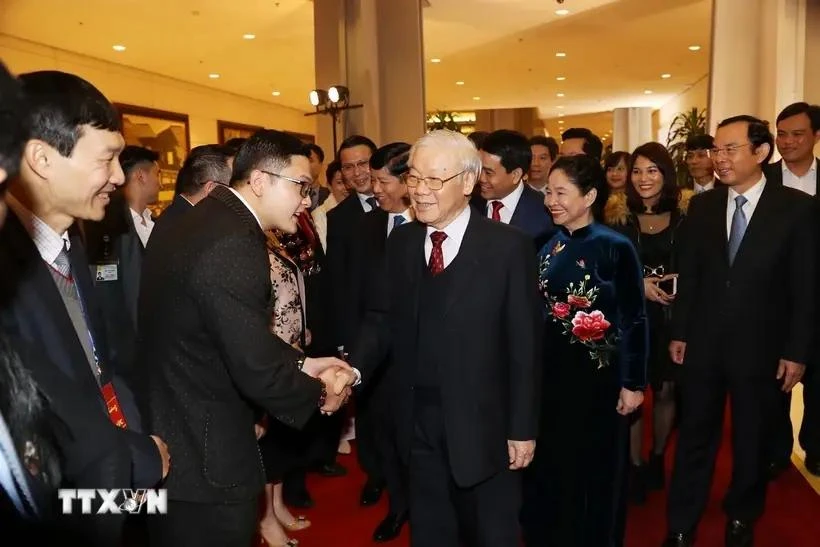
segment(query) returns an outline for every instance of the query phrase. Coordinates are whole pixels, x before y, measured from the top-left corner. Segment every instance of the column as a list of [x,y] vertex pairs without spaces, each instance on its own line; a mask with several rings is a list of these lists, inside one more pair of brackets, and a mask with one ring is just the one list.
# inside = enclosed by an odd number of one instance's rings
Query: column
[[[414,142],[425,131],[424,68],[421,1],[417,0],[314,0],[314,9],[316,86],[325,89],[334,84],[344,85],[350,89],[350,103],[364,105],[359,109],[350,110],[343,114],[339,134],[339,143],[345,135],[357,133],[366,135],[380,145],[396,141]],[[330,134],[330,119],[319,122],[320,134],[324,137],[326,125]]]
[[654,140],[653,123],[653,109],[649,107],[635,107],[633,108],[617,108],[613,110],[613,151],[626,151],[630,152],[641,145]]
[[711,67],[710,72],[709,126],[712,134],[720,120],[739,114],[751,114],[774,123],[777,113],[788,104],[804,99],[804,77],[808,68],[806,54],[806,0],[715,0],[713,5]]
[[537,108],[511,108],[507,109],[490,109],[476,110],[476,130],[490,132],[500,129],[510,129],[518,131],[529,137],[538,134],[543,134],[543,124],[539,118]]

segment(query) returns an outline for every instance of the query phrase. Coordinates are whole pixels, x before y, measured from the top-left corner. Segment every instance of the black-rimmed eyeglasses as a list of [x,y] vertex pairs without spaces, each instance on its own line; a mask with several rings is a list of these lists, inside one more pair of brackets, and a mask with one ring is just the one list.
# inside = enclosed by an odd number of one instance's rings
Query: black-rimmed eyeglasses
[[311,189],[311,182],[306,181],[285,176],[281,174],[268,171],[260,169],[261,172],[271,176],[281,178],[288,181],[300,186],[300,194],[303,198],[309,196]]

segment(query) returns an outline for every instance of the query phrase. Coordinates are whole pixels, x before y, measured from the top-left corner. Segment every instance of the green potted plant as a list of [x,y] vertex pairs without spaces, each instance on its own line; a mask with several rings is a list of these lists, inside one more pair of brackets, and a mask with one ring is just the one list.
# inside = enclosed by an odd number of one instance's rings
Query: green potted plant
[[690,136],[706,134],[707,114],[706,109],[700,109],[694,107],[689,111],[678,113],[672,121],[667,138],[666,146],[675,163],[678,182],[679,186],[686,186],[690,175],[686,166],[686,141]]
[[445,129],[458,132],[459,130],[459,124],[455,121],[453,112],[443,111],[437,111],[432,113],[428,114],[427,124],[428,130],[433,131],[431,130]]

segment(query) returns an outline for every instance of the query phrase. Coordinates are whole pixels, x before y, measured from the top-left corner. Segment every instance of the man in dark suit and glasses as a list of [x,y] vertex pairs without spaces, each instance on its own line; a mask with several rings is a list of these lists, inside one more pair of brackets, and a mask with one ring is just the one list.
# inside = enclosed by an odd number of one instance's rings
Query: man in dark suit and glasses
[[671,358],[684,369],[681,384],[682,411],[674,469],[669,494],[667,547],[693,545],[695,529],[708,501],[716,455],[720,444],[727,393],[731,402],[733,459],[732,481],[723,503],[727,518],[725,540],[728,547],[752,546],[754,525],[764,510],[769,445],[775,425],[782,419],[782,393],[790,391],[802,376],[815,348],[817,272],[817,226],[815,205],[807,194],[769,182],[762,173],[773,152],[774,142],[767,123],[750,116],[737,116],[720,122],[711,154],[719,178],[726,186],[693,197],[680,246],[678,294],[673,309]]
[[519,132],[508,130],[498,130],[489,134],[482,144],[480,150],[482,169],[479,182],[480,198],[473,198],[472,202],[481,214],[495,221],[513,226],[523,231],[531,237],[537,252],[550,238],[555,230],[552,220],[544,204],[544,197],[542,193],[530,187],[524,180],[532,162],[532,153],[529,139]]
[[203,202],[175,222],[164,240],[155,242],[145,259],[139,310],[139,365],[147,376],[146,411],[151,429],[164,435],[174,456],[175,472],[168,476],[168,514],[149,523],[153,544],[173,546],[249,545],[256,529],[257,503],[265,481],[254,432],[255,411],[260,408],[284,424],[300,429],[316,411],[333,412],[340,407],[357,375],[336,358],[308,359],[270,332],[271,287],[265,231],[274,228],[294,234],[299,213],[307,207],[311,182],[308,159],[304,147],[297,138],[278,131],[261,130],[243,144],[236,157],[230,187],[217,186]]
[[[64,473],[74,488],[106,488],[155,487],[168,472],[169,458],[163,440],[143,433],[141,418],[128,385],[117,374],[117,359],[123,352],[116,337],[111,337],[93,294],[93,285],[81,239],[72,227],[77,219],[100,220],[115,188],[124,182],[117,156],[124,146],[119,115],[109,101],[88,82],[76,76],[55,70],[24,74],[20,77],[30,110],[30,135],[24,146],[19,176],[10,182],[6,199],[11,211],[0,233],[0,319],[4,330],[12,331],[23,347],[37,351],[36,358],[23,360],[67,426],[67,435],[60,447],[66,455]],[[123,517],[114,517],[91,524],[102,544],[117,541]]]
[[[820,194],[818,190],[820,179],[819,161],[814,154],[814,147],[820,140],[820,106],[799,102],[788,106],[781,111],[776,120],[776,145],[782,159],[767,166],[765,172],[768,180],[772,183],[800,190],[815,198],[815,202],[820,208]],[[818,347],[802,381],[804,409],[802,423],[799,429],[799,443],[805,451],[805,468],[814,475],[820,477],[820,371],[820,332],[817,333]],[[791,456],[794,444],[794,438],[791,417],[791,394],[785,394],[783,401],[783,416],[780,427],[772,444],[772,452],[769,475],[774,478],[791,465]]]
[[511,546],[519,544],[520,475],[515,471],[528,466],[534,453],[539,409],[539,333],[541,325],[536,289],[537,268],[530,238],[522,232],[483,217],[471,208],[468,201],[481,171],[480,156],[465,136],[451,131],[435,131],[422,137],[412,148],[406,180],[418,221],[395,228],[387,242],[385,271],[378,277],[360,335],[351,352],[351,362],[363,366],[364,386],[389,354],[389,376],[400,454],[409,467],[411,543],[414,547]]

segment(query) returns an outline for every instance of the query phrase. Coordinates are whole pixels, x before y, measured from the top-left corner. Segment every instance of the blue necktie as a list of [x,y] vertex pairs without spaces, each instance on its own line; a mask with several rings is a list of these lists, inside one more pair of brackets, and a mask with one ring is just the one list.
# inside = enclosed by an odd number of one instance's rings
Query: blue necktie
[[393,228],[395,228],[403,224],[406,220],[403,215],[398,215],[394,217],[393,222]]
[[747,225],[747,219],[742,207],[749,201],[743,195],[739,195],[735,199],[736,208],[732,217],[728,245],[728,256],[730,265],[732,265],[741,244]]

